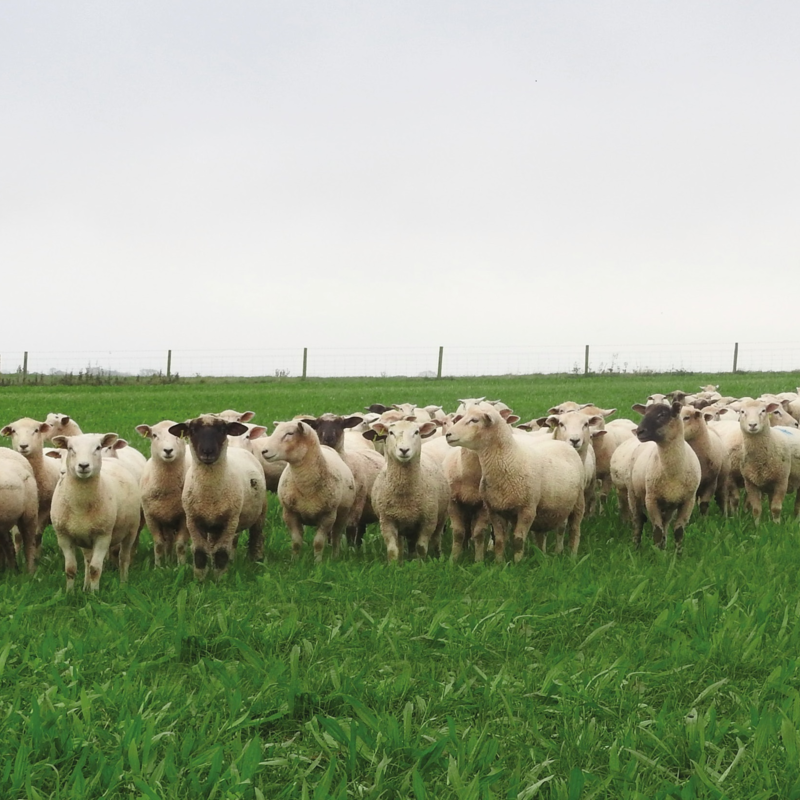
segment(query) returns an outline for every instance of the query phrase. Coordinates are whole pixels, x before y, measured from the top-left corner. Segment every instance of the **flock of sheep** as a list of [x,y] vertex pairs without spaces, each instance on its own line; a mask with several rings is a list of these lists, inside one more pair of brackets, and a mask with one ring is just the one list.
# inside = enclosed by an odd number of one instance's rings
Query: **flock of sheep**
[[360,414],[304,416],[276,424],[274,431],[250,423],[254,412],[205,414],[179,424],[170,420],[135,428],[152,445],[149,460],[114,433],[83,433],[70,416],[51,413],[43,423],[26,417],[6,425],[0,433],[11,439],[11,448],[0,448],[0,562],[15,567],[16,549],[23,551],[28,571],[34,571],[45,527],[51,522],[64,557],[68,591],[73,589],[77,571],[76,548],[82,549],[85,563],[84,589],[97,590],[106,557],[118,559],[121,581],[126,580],[134,547],[145,523],[152,534],[156,566],[173,557],[185,564],[190,541],[196,578],[226,571],[241,532],[248,530],[248,557],[263,557],[263,530],[269,492],[277,494],[295,557],[302,551],[304,526],[315,527],[314,554],[321,561],[327,543],[335,556],[344,534],[352,547],[360,545],[367,525],[378,521],[390,563],[403,557],[404,545],[419,557],[441,552],[441,536],[448,518],[452,528],[452,559],[457,561],[469,541],[480,561],[490,545],[501,561],[509,538],[515,562],[522,558],[529,530],[543,552],[548,532],[556,532],[556,552],[562,552],[567,532],[572,555],[579,549],[582,518],[601,509],[613,485],[637,546],[648,517],[656,545],[664,547],[670,522],[678,551],[696,500],[703,515],[713,498],[726,516],[737,508],[742,488],[758,525],[763,495],[768,497],[773,519],[778,521],[785,495],[800,488],[800,394],[792,392],[751,398],[722,397],[712,385],[691,396],[681,391],[652,396],[632,408],[643,416],[639,426],[627,419],[605,421],[615,410],[567,401],[549,409],[546,415],[523,424],[504,403],[477,398],[459,401],[458,411],[446,415],[439,406],[377,405]]

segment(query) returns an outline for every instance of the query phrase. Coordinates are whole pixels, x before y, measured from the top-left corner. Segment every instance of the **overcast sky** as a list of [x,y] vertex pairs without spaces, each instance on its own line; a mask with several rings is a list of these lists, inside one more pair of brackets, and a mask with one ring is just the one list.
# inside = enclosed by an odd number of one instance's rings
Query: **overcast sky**
[[5,0],[0,7],[0,256],[4,300],[0,351],[303,346],[537,345],[593,342],[800,341],[797,286],[800,273],[800,2],[696,2],[615,2],[376,0],[372,2],[224,2]]

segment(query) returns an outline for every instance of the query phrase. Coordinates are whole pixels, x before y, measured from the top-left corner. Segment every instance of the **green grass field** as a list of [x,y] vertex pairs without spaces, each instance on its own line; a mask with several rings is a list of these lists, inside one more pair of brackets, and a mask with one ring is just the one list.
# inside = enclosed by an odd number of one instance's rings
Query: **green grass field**
[[[580,557],[541,555],[530,548],[520,565],[429,560],[388,567],[377,527],[370,531],[363,551],[315,566],[309,539],[301,560],[294,563],[275,497],[270,499],[265,563],[248,563],[243,552],[222,581],[196,584],[190,567],[154,570],[150,537],[144,533],[127,586],[107,567],[98,596],[64,594],[63,560],[50,531],[37,574],[0,575],[0,798],[511,798],[662,798],[800,799],[800,528],[786,513],[780,526],[767,521],[756,531],[748,514],[725,521],[717,511],[689,525],[682,557],[647,546],[634,553],[616,511],[584,521]],[[423,380],[367,379],[111,387],[5,387],[0,390],[0,424],[57,411],[72,414],[85,430],[115,431],[147,453],[133,426],[230,408],[253,410],[262,425],[300,413],[356,411],[371,402],[441,403],[451,411],[460,397],[484,395],[505,400],[524,419],[543,414],[550,405],[569,398],[627,410],[650,393],[714,382],[728,395],[794,389],[797,374],[724,375],[553,377]]]

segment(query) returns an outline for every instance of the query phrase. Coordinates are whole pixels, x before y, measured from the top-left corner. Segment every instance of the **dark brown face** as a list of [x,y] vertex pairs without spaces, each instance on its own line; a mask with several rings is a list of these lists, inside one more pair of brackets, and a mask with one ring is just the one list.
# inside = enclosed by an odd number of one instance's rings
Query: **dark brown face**
[[364,418],[358,416],[345,418],[330,414],[326,414],[316,419],[305,419],[302,421],[316,430],[320,443],[338,450],[341,446],[344,435],[344,430],[355,426],[362,422]]
[[223,419],[206,415],[170,427],[169,432],[177,436],[181,436],[189,439],[194,452],[197,458],[201,463],[212,464],[218,460],[227,444],[227,435],[240,435],[247,430],[246,426],[237,422],[228,422]]
[[679,403],[674,403],[670,406],[659,402],[648,407],[642,420],[636,430],[636,436],[642,442],[650,441],[659,442],[664,440],[666,433],[666,429],[676,415],[680,413],[681,407]]

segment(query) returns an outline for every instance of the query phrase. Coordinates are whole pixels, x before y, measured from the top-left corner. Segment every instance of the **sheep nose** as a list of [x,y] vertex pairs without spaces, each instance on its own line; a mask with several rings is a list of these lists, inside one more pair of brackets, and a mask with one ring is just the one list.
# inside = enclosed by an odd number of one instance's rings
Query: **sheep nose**
[[87,462],[82,462],[78,464],[78,469],[81,471],[87,471],[91,465]]
[[574,437],[570,439],[570,440],[573,446],[573,447],[577,449],[580,443],[580,438],[574,438]]
[[749,423],[749,428],[751,431],[755,431],[757,427],[758,426],[754,423]]
[[399,452],[404,456],[408,454],[410,448],[401,448],[403,447],[399,448]]
[[27,444],[20,444],[19,446],[19,450],[22,452],[24,452],[28,449],[29,445]]
[[164,451],[164,455],[171,455],[173,452],[173,448],[164,448],[163,453]]

